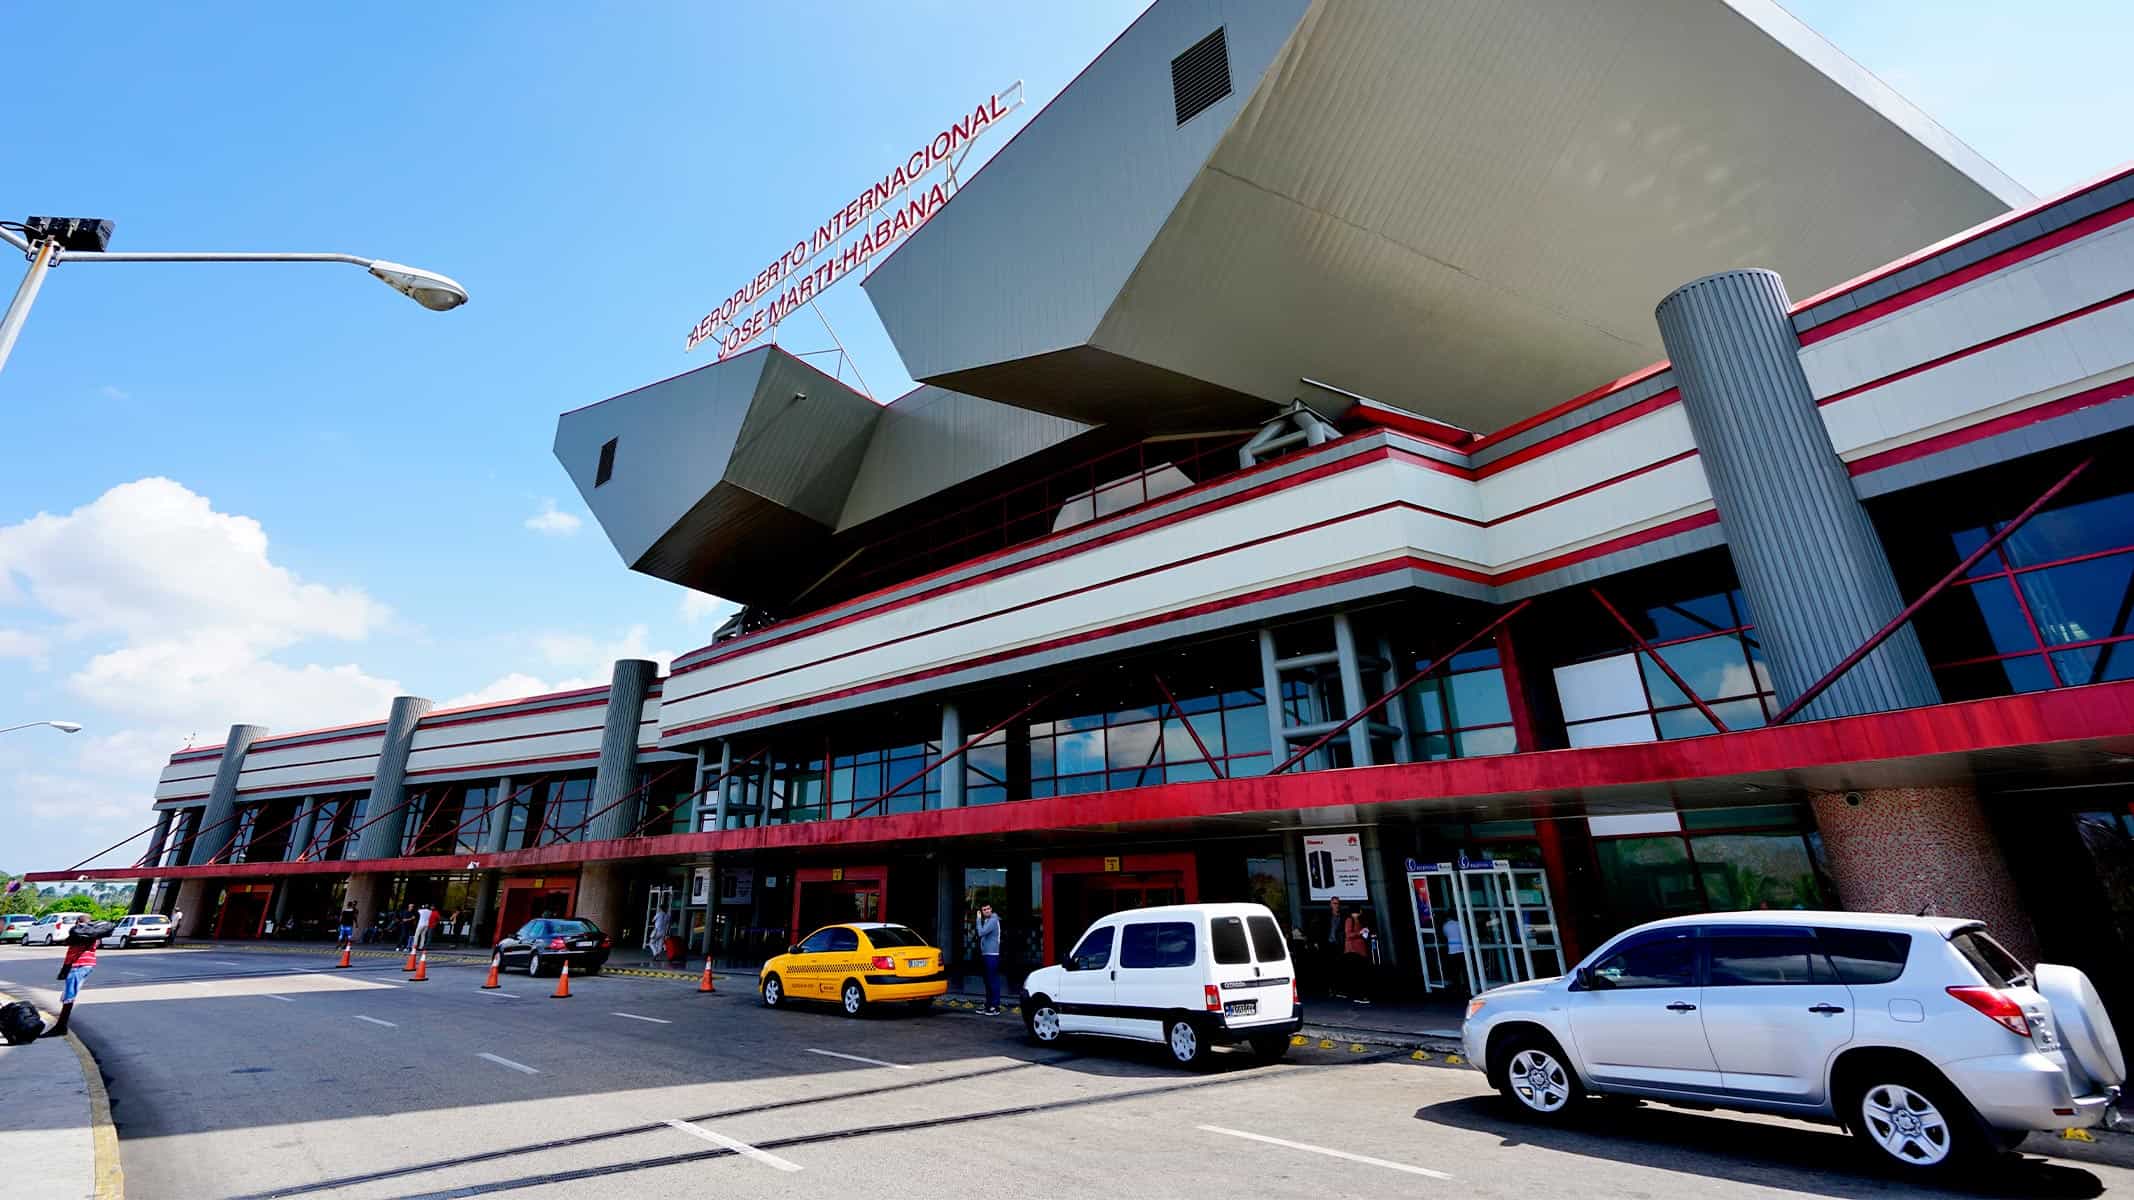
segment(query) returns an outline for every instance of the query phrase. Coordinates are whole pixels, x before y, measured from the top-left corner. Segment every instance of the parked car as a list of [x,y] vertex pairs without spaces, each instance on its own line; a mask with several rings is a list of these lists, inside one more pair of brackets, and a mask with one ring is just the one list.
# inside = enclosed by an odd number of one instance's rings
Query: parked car
[[89,919],[89,915],[81,912],[59,912],[42,915],[29,929],[24,938],[24,945],[51,945],[64,943],[70,930],[76,924]]
[[1040,1044],[1053,1044],[1066,1034],[1089,1034],[1165,1045],[1177,1064],[1199,1065],[1212,1045],[1248,1042],[1262,1059],[1280,1059],[1303,1020],[1286,938],[1270,910],[1256,903],[1162,905],[1110,914],[1093,923],[1062,962],[1030,973],[1022,988],[1022,1008],[1029,1035]]
[[581,918],[535,918],[496,945],[502,967],[522,967],[535,977],[559,973],[566,961],[577,974],[597,974],[608,959],[611,949],[610,938],[589,920]]
[[23,942],[26,934],[36,921],[36,916],[29,914],[7,914],[0,922],[0,945],[11,942],[19,944]]
[[120,919],[111,933],[101,940],[100,945],[108,947],[129,948],[147,943],[173,944],[174,926],[169,917],[158,914],[140,914],[126,916]]
[[909,1003],[922,1008],[947,991],[947,976],[942,952],[909,927],[885,923],[855,923],[818,928],[784,954],[771,957],[759,970],[759,993],[766,1007],[780,1007],[792,999],[835,1000],[846,1015],[856,1017],[876,1003]]
[[1610,1095],[1777,1114],[1844,1125],[1888,1165],[1912,1172],[1943,1171],[2011,1148],[2031,1131],[2090,1127],[2101,1121],[2126,1078],[2126,1064],[2109,1018],[2087,976],[2073,968],[2047,965],[2028,972],[1974,920],[1794,910],[1671,918],[1626,931],[1588,956],[1569,976],[1499,987],[1471,999],[1462,1035],[1467,1054],[1522,1116],[1555,1122],[1573,1116],[1585,1096]]

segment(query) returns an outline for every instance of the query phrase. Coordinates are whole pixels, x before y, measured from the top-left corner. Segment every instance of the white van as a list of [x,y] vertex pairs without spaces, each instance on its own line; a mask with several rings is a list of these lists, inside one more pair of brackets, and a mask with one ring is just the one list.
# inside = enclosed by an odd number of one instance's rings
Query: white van
[[1031,972],[1022,989],[1022,1008],[1029,1033],[1040,1044],[1054,1044],[1065,1034],[1091,1034],[1164,1044],[1182,1066],[1202,1063],[1209,1046],[1247,1041],[1261,1057],[1272,1060],[1284,1054],[1303,1020],[1286,939],[1273,913],[1260,904],[1228,903],[1148,907],[1111,914],[1091,924],[1062,963]]

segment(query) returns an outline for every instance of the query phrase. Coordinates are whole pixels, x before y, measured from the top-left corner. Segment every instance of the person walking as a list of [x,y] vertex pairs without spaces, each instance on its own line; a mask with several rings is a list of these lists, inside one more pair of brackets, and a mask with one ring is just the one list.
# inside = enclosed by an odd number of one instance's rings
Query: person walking
[[1347,914],[1340,926],[1344,967],[1352,1002],[1356,1006],[1369,1006],[1367,974],[1369,969],[1370,937],[1367,923],[1361,912]]
[[1344,972],[1345,922],[1342,901],[1337,897],[1329,900],[1329,930],[1325,945],[1324,959],[1326,964],[1330,998],[1337,1000],[1346,999],[1343,989],[1347,985]]
[[438,912],[426,901],[417,911],[414,933],[414,938],[411,949],[415,951],[426,950],[432,925],[438,917]]
[[1447,918],[1442,928],[1443,944],[1447,962],[1446,977],[1448,988],[1456,998],[1465,997],[1469,987],[1464,929],[1457,916]]
[[338,930],[339,942],[344,946],[351,946],[354,940],[357,915],[357,908],[351,903],[345,903],[341,911]]
[[1001,947],[1001,922],[989,903],[981,903],[974,926],[985,975],[987,994],[985,1013],[991,1015],[1001,1014],[1000,995],[1001,990],[999,963]]
[[57,1022],[41,1036],[56,1037],[65,1035],[73,1008],[84,982],[96,965],[96,938],[87,936],[71,937],[56,980],[63,982],[61,1010]]
[[670,917],[666,908],[662,907],[653,912],[648,933],[646,947],[648,958],[656,960],[665,957],[665,944],[670,926]]
[[399,942],[402,952],[413,953],[414,947],[416,909],[412,904],[406,904],[400,912],[397,921]]

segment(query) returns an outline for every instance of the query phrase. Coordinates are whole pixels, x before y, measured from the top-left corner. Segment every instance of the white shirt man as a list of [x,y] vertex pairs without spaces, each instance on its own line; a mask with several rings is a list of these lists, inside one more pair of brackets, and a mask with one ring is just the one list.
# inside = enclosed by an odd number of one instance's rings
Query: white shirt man
[[663,953],[664,944],[671,927],[670,913],[662,907],[653,914],[647,949],[657,957]]
[[433,909],[426,904],[418,909],[414,938],[414,949],[425,950],[431,925],[436,915]]
[[1464,931],[1458,919],[1454,917],[1446,920],[1442,928],[1444,949],[1447,957],[1447,982],[1456,993],[1464,993],[1469,985],[1465,954]]

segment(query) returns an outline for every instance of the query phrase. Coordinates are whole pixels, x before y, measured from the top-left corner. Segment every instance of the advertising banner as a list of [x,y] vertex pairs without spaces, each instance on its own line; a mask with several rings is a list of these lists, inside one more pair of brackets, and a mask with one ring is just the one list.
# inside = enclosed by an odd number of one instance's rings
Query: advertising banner
[[1325,835],[1310,835],[1303,838],[1306,875],[1309,899],[1316,899],[1368,900],[1363,857],[1358,833]]

